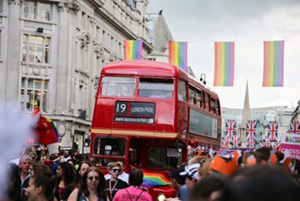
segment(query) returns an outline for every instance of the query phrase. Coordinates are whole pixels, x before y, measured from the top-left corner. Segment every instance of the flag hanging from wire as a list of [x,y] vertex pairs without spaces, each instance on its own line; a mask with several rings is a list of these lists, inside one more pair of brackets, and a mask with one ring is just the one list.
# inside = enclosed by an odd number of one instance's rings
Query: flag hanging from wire
[[186,71],[187,71],[187,42],[183,42],[169,41],[169,63],[170,63],[179,67]]
[[141,40],[125,40],[124,43],[124,54],[125,60],[140,60],[142,56],[142,51],[143,41]]
[[234,76],[235,64],[234,57],[235,47],[235,43],[233,42],[215,42],[215,67],[214,82],[214,86],[233,86],[234,84]]
[[284,71],[284,41],[264,41],[264,63],[263,82],[263,86],[266,87],[282,87],[283,85]]

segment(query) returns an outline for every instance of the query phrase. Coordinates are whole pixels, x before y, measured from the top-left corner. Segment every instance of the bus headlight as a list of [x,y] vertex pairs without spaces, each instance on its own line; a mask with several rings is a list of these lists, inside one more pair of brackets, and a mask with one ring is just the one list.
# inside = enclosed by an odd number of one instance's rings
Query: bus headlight
[[166,197],[165,194],[162,193],[157,196],[157,201],[164,201]]

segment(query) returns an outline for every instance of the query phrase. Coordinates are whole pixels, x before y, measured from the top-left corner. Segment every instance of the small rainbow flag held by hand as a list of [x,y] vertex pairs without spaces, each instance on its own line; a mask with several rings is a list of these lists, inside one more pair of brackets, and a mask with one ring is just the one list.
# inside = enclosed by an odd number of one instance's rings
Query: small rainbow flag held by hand
[[165,175],[161,173],[151,172],[149,172],[143,171],[144,175],[144,180],[142,186],[143,187],[152,187],[167,186],[171,185],[171,180]]
[[139,40],[125,40],[124,43],[124,52],[125,60],[140,60],[142,55],[142,49],[143,41]]
[[50,144],[55,143],[59,141],[58,133],[56,128],[51,119],[44,117],[41,113],[39,109],[35,109],[33,113],[34,119],[34,131],[36,135],[36,142],[40,143],[41,144]]
[[181,42],[169,41],[169,63],[170,63],[179,67],[186,71],[187,71],[187,42]]
[[235,46],[234,42],[215,42],[215,67],[214,82],[214,86],[233,86],[234,82],[234,68],[235,70],[234,55]]
[[263,82],[263,86],[268,87],[281,87],[283,86],[283,82],[284,68],[283,70],[284,64],[284,41],[264,41],[264,69]]

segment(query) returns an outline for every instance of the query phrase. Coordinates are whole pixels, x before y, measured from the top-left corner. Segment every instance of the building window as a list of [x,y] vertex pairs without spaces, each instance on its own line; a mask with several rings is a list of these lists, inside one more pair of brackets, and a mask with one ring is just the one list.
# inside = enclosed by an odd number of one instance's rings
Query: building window
[[23,10],[24,14],[24,18],[30,19],[34,19],[44,21],[50,21],[52,17],[52,5],[48,3],[40,2],[36,1],[32,1],[26,0],[28,1],[24,1],[24,8]]
[[50,44],[51,40],[49,37],[39,36],[30,35],[24,34],[23,37],[23,56],[22,61],[26,62],[37,63],[44,63],[49,64],[50,62],[49,53],[50,55]]
[[21,94],[21,106],[22,110],[27,111],[31,111],[37,108],[45,112],[47,112],[48,104],[47,106],[48,92],[48,86],[49,81],[47,80],[40,79],[28,78],[23,77],[22,79]]

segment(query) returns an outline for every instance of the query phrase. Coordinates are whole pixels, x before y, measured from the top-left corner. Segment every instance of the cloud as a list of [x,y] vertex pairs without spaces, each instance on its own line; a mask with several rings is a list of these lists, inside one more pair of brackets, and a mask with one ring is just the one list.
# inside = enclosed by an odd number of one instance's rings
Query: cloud
[[[300,86],[299,71],[300,57],[299,59],[300,47],[300,0],[266,0],[262,1],[256,0],[249,1],[233,0],[215,0],[211,1],[197,0],[182,1],[176,0],[151,0],[148,11],[157,12],[163,9],[163,14],[168,25],[175,40],[180,41],[188,41],[188,63],[192,68],[197,78],[199,78],[201,73],[205,73],[208,85],[216,91],[220,95],[222,105],[228,107],[243,107],[246,82],[247,78],[249,82],[251,103],[252,107],[279,105],[290,105],[296,102],[300,97],[297,92],[297,86]],[[285,56],[284,87],[280,88],[262,88],[263,64],[263,41],[267,40],[285,40]],[[214,67],[214,41],[235,41],[235,83],[234,87],[213,87]]]

